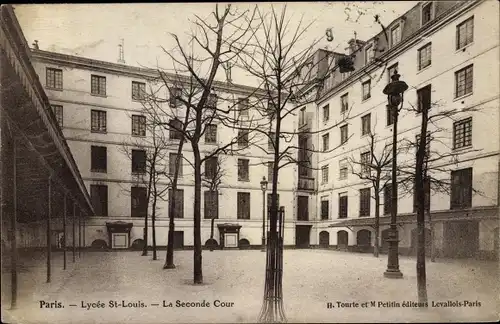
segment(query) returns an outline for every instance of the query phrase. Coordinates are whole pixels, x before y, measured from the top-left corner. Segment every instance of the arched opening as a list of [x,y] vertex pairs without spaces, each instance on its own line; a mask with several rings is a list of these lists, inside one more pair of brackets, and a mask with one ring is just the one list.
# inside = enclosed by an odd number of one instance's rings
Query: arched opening
[[341,230],[337,232],[337,248],[339,249],[343,249],[343,250],[347,249],[348,245],[348,235],[347,231]]
[[[414,228],[411,232],[411,247],[410,254],[412,255],[416,255],[417,253],[418,239],[418,228]],[[426,228],[424,229],[425,233],[425,250],[426,256],[430,257],[431,251],[431,243],[432,245],[431,238],[431,234],[430,229]]]
[[370,251],[371,247],[371,232],[368,230],[363,229],[357,232],[357,236],[356,237],[358,250],[362,252],[366,252]]
[[91,244],[91,248],[98,249],[107,249],[108,245],[107,244],[104,240],[100,239],[95,239]]
[[323,248],[328,248],[330,243],[329,242],[329,232],[325,231],[321,231],[319,234],[319,246]]
[[132,249],[135,250],[142,250],[144,247],[144,240],[142,239],[137,239],[135,240],[134,240],[131,246]]
[[216,240],[212,238],[208,239],[205,243],[205,247],[210,249],[214,249],[217,248],[218,244]]
[[381,252],[387,253],[389,249],[389,244],[388,240],[390,236],[390,228],[386,229],[381,232],[381,240],[382,238],[381,247]]
[[242,249],[249,249],[250,247],[250,242],[246,239],[240,239],[239,242],[239,248]]

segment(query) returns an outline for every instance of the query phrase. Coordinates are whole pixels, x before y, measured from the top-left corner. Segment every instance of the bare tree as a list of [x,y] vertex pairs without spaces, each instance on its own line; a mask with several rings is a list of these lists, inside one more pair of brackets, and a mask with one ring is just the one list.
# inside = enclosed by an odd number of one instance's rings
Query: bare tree
[[218,205],[220,193],[219,191],[222,180],[225,175],[225,171],[223,167],[224,159],[220,156],[213,156],[210,163],[205,162],[205,170],[203,176],[203,186],[207,188],[210,199],[207,201],[205,198],[205,218],[208,216],[211,220],[210,243],[210,250],[212,251],[214,247],[214,225],[215,221],[218,217]]
[[[221,109],[217,104],[219,97],[223,98],[219,85],[215,80],[216,74],[224,64],[233,60],[238,54],[238,50],[234,48],[232,44],[244,44],[254,16],[247,11],[240,13],[233,9],[231,5],[226,5],[221,9],[217,3],[213,12],[206,18],[196,16],[193,22],[195,29],[191,34],[191,49],[186,49],[177,35],[171,34],[177,47],[171,51],[163,49],[165,53],[173,63],[175,73],[159,69],[163,84],[170,90],[170,100],[174,99],[184,106],[184,123],[178,116],[174,116],[160,106],[157,107],[168,120],[162,123],[165,129],[178,134],[180,139],[189,142],[193,151],[194,187],[194,259],[193,280],[195,285],[203,283],[202,266],[201,231],[201,194],[202,180],[201,167],[206,160],[221,153],[225,153],[233,149],[233,145],[237,143],[240,135],[219,144],[217,148],[202,157],[200,149],[200,142],[208,128],[217,120],[226,119],[231,110],[232,106],[227,109]],[[176,84],[181,84],[181,88],[173,88]]]
[[[145,210],[144,219],[144,231],[143,235],[144,242],[142,256],[148,255],[148,226],[149,210],[151,214],[152,230],[153,260],[157,260],[156,237],[155,225],[157,213],[157,204],[159,200],[164,200],[165,196],[166,188],[162,188],[161,182],[161,175],[165,174],[165,167],[162,163],[166,158],[168,149],[164,137],[164,133],[160,128],[154,110],[148,109],[148,104],[144,101],[145,93],[141,93],[140,98],[143,102],[142,115],[131,115],[133,128],[132,133],[134,136],[132,142],[126,142],[122,144],[122,150],[131,161],[133,182],[137,186],[146,190],[145,197],[142,190],[138,189],[137,193],[132,193],[134,189],[130,190],[132,194],[132,208],[138,207],[138,210]],[[147,208],[151,205],[151,209]]]
[[[454,166],[467,154],[481,151],[477,149],[472,149],[465,151],[455,151],[449,134],[453,134],[452,130],[445,127],[445,121],[458,121],[463,113],[471,113],[479,111],[475,107],[460,109],[455,108],[445,109],[441,101],[430,102],[430,91],[427,97],[420,94],[416,105],[411,104],[407,111],[411,113],[421,113],[421,122],[419,132],[414,141],[407,138],[406,149],[415,150],[415,159],[403,167],[397,167],[401,177],[399,181],[403,186],[406,192],[414,192],[414,202],[417,218],[417,280],[418,302],[427,304],[426,269],[426,259],[425,214],[428,214],[431,231],[431,246],[433,247],[433,230],[430,209],[430,191],[446,193],[453,199],[452,184],[449,174],[454,170]],[[480,191],[473,188],[470,193],[471,198],[473,192],[482,195]],[[433,249],[431,247],[431,260],[433,256]],[[441,146],[437,149],[430,149],[435,146]]]
[[[366,154],[367,158],[363,159],[363,155],[356,159],[353,155],[348,159],[351,169],[351,173],[355,175],[361,180],[369,182],[374,191],[372,197],[375,201],[375,212],[374,225],[375,235],[374,256],[379,257],[379,244],[380,222],[380,194],[383,189],[391,180],[390,176],[392,153],[391,146],[387,143],[382,143],[377,138],[376,134],[370,129],[368,133],[368,151],[362,153]],[[384,144],[382,150],[378,144]]]

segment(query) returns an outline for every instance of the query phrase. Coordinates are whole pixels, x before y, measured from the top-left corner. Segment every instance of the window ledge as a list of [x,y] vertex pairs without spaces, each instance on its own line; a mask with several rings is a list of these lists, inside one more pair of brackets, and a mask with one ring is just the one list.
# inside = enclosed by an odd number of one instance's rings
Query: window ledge
[[248,179],[238,179],[238,181],[243,182],[250,182],[250,180]]
[[470,150],[474,147],[471,145],[467,145],[469,146],[466,146],[458,148],[453,148],[452,151],[454,153],[463,152],[469,150]]
[[364,134],[362,134],[360,138],[363,138],[368,136],[370,134],[368,133]]
[[61,91],[62,93],[63,89],[64,88],[57,88],[49,86],[46,86],[46,89],[57,91]]
[[92,96],[100,97],[105,98],[107,98],[107,95],[91,93]]
[[107,170],[99,169],[91,169],[90,172],[95,173],[107,173]]
[[362,99],[361,103],[367,102],[370,98],[371,100],[371,96],[368,97],[364,99]]
[[422,72],[423,72],[431,68],[432,67],[432,63],[418,70],[416,74],[418,75],[419,74]]
[[463,100],[461,99],[465,99],[465,98],[473,95],[473,91],[471,92],[466,94],[459,97],[454,98],[453,101],[453,102]]
[[138,171],[133,171],[131,172],[132,176],[141,176],[146,175],[146,171],[142,172]]
[[106,131],[92,130],[91,128],[91,133],[96,133],[105,134],[108,132]]
[[144,103],[145,99],[141,99],[134,98],[130,99],[134,102],[140,103]]
[[205,145],[218,145],[218,143],[216,142],[204,142]]
[[138,137],[143,138],[148,137],[146,135],[132,134],[130,134],[134,137]]
[[464,52],[465,52],[467,48],[473,45],[474,45],[474,41],[472,41],[472,42],[468,44],[463,46],[460,48],[456,49],[455,53]]

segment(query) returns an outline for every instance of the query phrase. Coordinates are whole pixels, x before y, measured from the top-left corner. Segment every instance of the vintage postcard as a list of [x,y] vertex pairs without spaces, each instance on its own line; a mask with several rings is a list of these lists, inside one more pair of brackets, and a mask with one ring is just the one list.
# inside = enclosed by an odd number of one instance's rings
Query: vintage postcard
[[499,320],[500,131],[499,2],[486,0],[456,1],[396,1],[98,4],[23,4],[1,5],[0,131],[1,305],[2,323],[38,323],[325,323],[470,322]]

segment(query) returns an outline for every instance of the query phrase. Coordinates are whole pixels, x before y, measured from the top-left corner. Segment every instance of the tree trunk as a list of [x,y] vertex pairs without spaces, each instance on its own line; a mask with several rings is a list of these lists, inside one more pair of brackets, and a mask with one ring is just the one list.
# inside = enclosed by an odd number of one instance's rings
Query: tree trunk
[[193,146],[195,182],[194,203],[194,227],[193,225],[194,233],[194,253],[193,255],[194,259],[194,263],[193,276],[194,284],[203,284],[202,265],[201,233],[201,184],[202,180],[201,175],[201,159],[199,149],[196,142],[191,145]]
[[374,255],[375,257],[379,257],[379,249],[380,251],[379,244],[380,220],[379,218],[380,216],[380,193],[378,189],[376,187],[375,192],[375,221],[374,228],[375,234],[374,251]]
[[144,242],[142,254],[142,256],[147,256],[148,254],[148,217],[148,213],[146,213],[144,224],[144,230],[143,234]]
[[157,193],[156,182],[156,174],[154,177],[153,187],[154,189],[153,193],[152,214],[152,238],[153,256],[153,260],[157,260],[157,256],[156,235],[156,230],[155,226],[156,216]]
[[424,161],[426,158],[427,130],[427,115],[428,113],[426,109],[422,109],[422,120],[416,160],[415,175],[415,181],[417,216],[417,232],[418,236],[417,243],[417,262],[416,266],[417,278],[418,302],[421,303],[427,304],[426,274],[425,253],[425,191],[424,187],[425,183],[426,169],[424,173]]
[[174,243],[175,221],[174,223],[175,215],[175,206],[176,208],[175,200],[177,188],[179,172],[182,160],[181,156],[184,143],[184,137],[182,136],[178,147],[176,161],[176,167],[174,171],[174,177],[172,183],[172,196],[169,200],[169,224],[168,237],[166,261],[162,269],[175,269],[174,258]]

